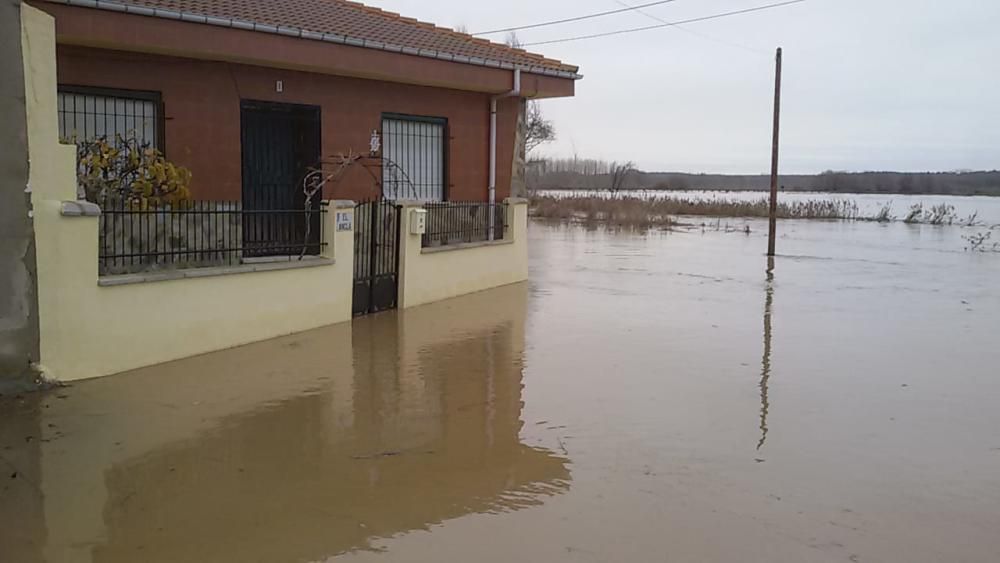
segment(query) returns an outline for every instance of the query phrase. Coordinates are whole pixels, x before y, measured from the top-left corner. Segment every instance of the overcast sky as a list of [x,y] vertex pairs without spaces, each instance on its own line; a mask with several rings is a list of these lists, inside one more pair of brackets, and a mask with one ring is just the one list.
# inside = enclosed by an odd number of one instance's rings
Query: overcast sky
[[[782,134],[782,172],[811,173],[826,170],[939,170],[1000,168],[1000,0],[809,0],[801,4],[706,22],[604,38],[526,48],[580,66],[584,79],[578,82],[576,97],[543,101],[543,112],[556,123],[558,141],[538,150],[545,154],[636,161],[641,169],[665,171],[759,173],[769,170],[774,47],[782,46],[785,50]],[[618,0],[506,0],[501,3],[472,0],[365,0],[369,4],[448,27],[465,26],[471,33],[622,8]],[[642,13],[629,13],[519,32],[524,43],[659,23]],[[776,0],[678,0],[642,10],[668,22],[767,4]],[[623,0],[634,6],[651,0]]]

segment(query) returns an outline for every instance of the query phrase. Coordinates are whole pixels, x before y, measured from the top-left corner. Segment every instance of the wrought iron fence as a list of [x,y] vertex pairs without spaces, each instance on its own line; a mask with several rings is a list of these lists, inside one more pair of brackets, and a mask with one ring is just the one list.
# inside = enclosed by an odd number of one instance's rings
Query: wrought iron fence
[[507,203],[469,202],[428,202],[424,204],[426,211],[426,229],[422,239],[422,247],[433,247],[491,240],[502,240],[506,231]]
[[102,204],[99,238],[99,274],[104,275],[126,274],[151,271],[234,265],[241,264],[249,258],[271,257],[277,259],[296,260],[308,255],[318,255],[326,245],[323,239],[321,214],[326,212],[326,206],[311,210],[244,210],[239,201],[193,201],[174,207],[146,207],[122,201],[109,201]]

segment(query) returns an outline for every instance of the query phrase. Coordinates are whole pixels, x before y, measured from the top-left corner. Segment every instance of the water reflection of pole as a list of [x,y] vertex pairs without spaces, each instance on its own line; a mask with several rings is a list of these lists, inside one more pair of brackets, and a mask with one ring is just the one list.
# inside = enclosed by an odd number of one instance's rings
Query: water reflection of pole
[[768,433],[767,418],[770,405],[768,395],[768,386],[771,373],[772,312],[774,289],[773,285],[774,277],[774,257],[768,257],[768,267],[766,273],[764,316],[763,320],[764,330],[764,348],[762,358],[761,376],[759,385],[761,402],[760,421],[761,436],[757,446],[758,451],[764,444]]

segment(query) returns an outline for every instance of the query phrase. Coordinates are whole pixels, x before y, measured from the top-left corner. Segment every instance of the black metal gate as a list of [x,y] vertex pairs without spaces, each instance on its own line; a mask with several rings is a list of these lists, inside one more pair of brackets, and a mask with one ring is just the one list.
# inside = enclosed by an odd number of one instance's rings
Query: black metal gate
[[398,291],[399,233],[401,208],[390,200],[381,198],[357,204],[355,210],[354,271],[353,314],[357,316],[396,308]]

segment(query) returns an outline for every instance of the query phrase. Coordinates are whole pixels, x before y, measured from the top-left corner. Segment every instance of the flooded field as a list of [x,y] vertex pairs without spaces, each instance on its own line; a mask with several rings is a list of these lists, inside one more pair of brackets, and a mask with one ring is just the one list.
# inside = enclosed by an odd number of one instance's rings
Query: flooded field
[[862,561],[948,562],[1000,560],[1000,346],[1000,255],[964,252],[960,227],[783,220],[773,272],[766,271],[764,223],[750,221],[750,235],[705,229],[641,234],[538,224],[531,225],[531,282],[177,362],[0,403],[0,561],[334,561],[681,561]]

